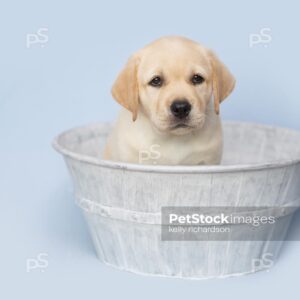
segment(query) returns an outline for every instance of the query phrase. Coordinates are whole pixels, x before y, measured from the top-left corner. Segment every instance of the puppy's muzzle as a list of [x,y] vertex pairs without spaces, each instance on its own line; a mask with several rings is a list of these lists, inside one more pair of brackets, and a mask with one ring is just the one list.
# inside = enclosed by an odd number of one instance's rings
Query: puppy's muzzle
[[171,111],[174,116],[179,119],[183,119],[187,117],[188,116],[190,112],[192,107],[190,103],[186,100],[176,100],[171,104],[170,109]]

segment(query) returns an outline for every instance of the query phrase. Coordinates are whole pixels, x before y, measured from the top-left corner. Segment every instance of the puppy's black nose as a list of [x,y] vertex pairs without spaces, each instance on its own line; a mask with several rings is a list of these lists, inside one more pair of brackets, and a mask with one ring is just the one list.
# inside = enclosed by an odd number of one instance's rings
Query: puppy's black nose
[[175,100],[170,107],[172,114],[177,118],[182,119],[188,116],[191,110],[191,106],[189,102],[185,100]]

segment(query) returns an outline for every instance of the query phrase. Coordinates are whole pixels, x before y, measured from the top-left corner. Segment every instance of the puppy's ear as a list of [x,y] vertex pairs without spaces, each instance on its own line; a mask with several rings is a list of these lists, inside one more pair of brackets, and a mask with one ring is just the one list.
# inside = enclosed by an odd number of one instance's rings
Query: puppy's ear
[[219,114],[219,107],[221,102],[231,93],[234,88],[236,82],[234,77],[233,76],[226,67],[212,51],[209,51],[210,61],[211,59],[212,73],[213,94],[214,98],[214,106],[216,114]]
[[120,73],[117,78],[113,86],[111,91],[113,96],[116,101],[128,110],[132,112],[133,120],[134,121],[136,120],[137,116],[139,100],[139,95],[137,77],[137,72],[139,61],[137,57],[133,56],[129,58],[129,59],[126,65]]

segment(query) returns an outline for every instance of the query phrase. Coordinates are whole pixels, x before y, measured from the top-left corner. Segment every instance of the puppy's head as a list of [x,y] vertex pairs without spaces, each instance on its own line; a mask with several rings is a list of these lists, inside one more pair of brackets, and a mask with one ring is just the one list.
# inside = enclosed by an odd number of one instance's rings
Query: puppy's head
[[219,115],[219,104],[230,94],[234,87],[235,80],[223,63],[219,60],[213,52],[190,40],[179,37],[166,37],[153,42],[132,56],[123,70],[122,70],[112,88],[112,95],[118,102],[133,114],[133,122],[138,117],[138,113],[142,113],[147,116],[159,131],[168,132],[177,135],[186,134],[203,126],[210,101],[213,95],[215,112]]

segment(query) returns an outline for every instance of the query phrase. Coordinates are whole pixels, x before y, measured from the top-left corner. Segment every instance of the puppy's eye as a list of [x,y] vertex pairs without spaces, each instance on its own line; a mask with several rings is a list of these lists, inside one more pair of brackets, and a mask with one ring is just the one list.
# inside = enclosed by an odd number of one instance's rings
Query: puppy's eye
[[163,83],[163,79],[161,77],[157,76],[156,76],[149,82],[149,86],[150,85],[154,87],[161,87]]
[[205,79],[200,75],[199,74],[195,74],[191,79],[191,82],[195,85],[203,83]]

